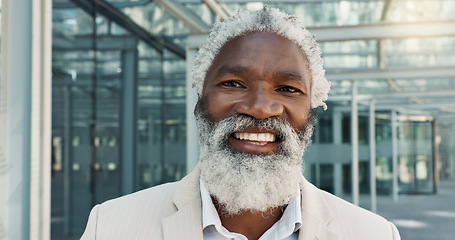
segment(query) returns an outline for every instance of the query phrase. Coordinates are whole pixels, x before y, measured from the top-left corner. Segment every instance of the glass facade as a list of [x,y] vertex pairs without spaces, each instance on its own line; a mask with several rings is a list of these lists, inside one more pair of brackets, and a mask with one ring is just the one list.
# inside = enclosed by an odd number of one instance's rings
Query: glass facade
[[[185,59],[162,45],[154,45],[142,40],[134,30],[110,19],[103,12],[102,8],[94,2],[90,5],[80,5],[82,1],[54,1],[53,12],[53,42],[52,65],[53,77],[52,100],[52,210],[52,239],[78,239],[83,232],[89,211],[94,205],[125,194],[162,183],[181,179],[186,173],[186,166]],[[184,36],[188,31],[178,22],[157,5],[149,2],[135,3],[111,2],[157,39],[166,41],[170,40],[184,47]]]
[[[53,0],[52,63],[52,164],[51,225],[52,239],[79,239],[84,229],[90,209],[96,204],[131,192],[180,179],[187,174],[187,87],[186,82],[188,57],[185,53],[189,36],[193,34],[205,34],[191,29],[176,13],[165,6],[149,0]],[[341,74],[348,77],[332,81],[327,111],[315,108],[316,126],[312,144],[304,155],[306,178],[319,187],[351,201],[352,192],[351,99],[353,80],[357,80],[358,105],[359,191],[363,197],[371,192],[369,147],[373,138],[375,143],[376,163],[374,167],[376,193],[390,196],[394,190],[394,162],[393,143],[399,147],[396,153],[399,192],[404,194],[421,193],[434,193],[437,179],[455,177],[455,131],[453,119],[454,105],[441,106],[437,103],[454,103],[455,75],[439,74],[439,70],[455,67],[455,38],[451,36],[378,38],[320,41],[327,78]],[[425,21],[454,21],[455,4],[451,0],[361,1],[280,1],[250,2],[239,0],[220,0],[221,4],[234,13],[239,9],[261,7],[264,3],[303,17],[309,28],[319,29],[338,26],[374,25],[388,23],[410,24]],[[196,0],[172,0],[209,26],[221,18],[206,3]],[[432,75],[380,77],[381,71],[393,73],[405,69],[408,73],[427,68]],[[374,136],[370,136],[370,123],[369,106],[375,100]],[[392,112],[398,112],[397,123],[393,122]],[[378,72],[367,78],[360,74]],[[369,208],[366,202],[361,202],[361,206]]]
[[[348,25],[356,25],[374,23],[380,21],[381,14],[381,10],[384,4],[384,1],[376,1],[325,1],[291,2],[269,1],[264,2],[265,4],[282,9],[287,12],[293,14],[303,17],[306,27],[316,27],[331,26],[335,25],[339,26]],[[231,3],[232,1],[225,1],[230,9],[234,12],[238,9],[245,9],[243,8],[254,9],[263,5],[262,3],[241,1],[243,3]]]
[[[352,191],[351,166],[351,117],[350,112],[345,112],[336,117],[333,110],[337,106],[329,106],[329,111],[316,111],[317,120],[313,140],[313,144],[309,146],[304,157],[306,171],[305,176],[313,183],[320,188],[349,200],[351,200]],[[408,118],[402,115],[398,121],[397,134],[398,154],[398,185],[400,194],[435,193],[435,161],[442,161],[444,165],[453,164],[451,149],[444,143],[443,151],[435,149],[434,141],[437,134],[434,127],[434,121],[424,118]],[[393,191],[393,152],[391,151],[393,142],[392,137],[392,120],[390,112],[376,112],[375,125],[376,164],[374,173],[376,177],[376,193],[380,195],[391,195]],[[368,209],[370,200],[368,196],[371,191],[370,182],[369,117],[367,111],[359,111],[358,125],[359,159],[359,192],[364,201],[359,204]],[[440,159],[434,156],[435,150],[445,155]],[[446,176],[453,175],[453,167],[446,171]],[[341,173],[337,178],[336,171],[338,165]],[[340,189],[335,191],[338,182]],[[447,139],[450,135],[444,134]]]
[[399,174],[400,190],[405,193],[430,193],[434,191],[433,184],[433,142],[432,122],[424,121],[420,122],[412,121],[405,121],[398,127],[399,149],[400,149],[398,159],[399,157],[398,168]]
[[[141,189],[167,182],[178,180],[186,175],[186,120],[185,101],[186,97],[185,74],[185,60],[165,50],[162,55],[156,55],[153,61],[149,57],[143,56],[139,62],[142,67],[138,70],[141,76],[138,85],[138,114],[137,161],[135,165],[135,173],[136,189]],[[160,71],[153,73],[153,69]]]

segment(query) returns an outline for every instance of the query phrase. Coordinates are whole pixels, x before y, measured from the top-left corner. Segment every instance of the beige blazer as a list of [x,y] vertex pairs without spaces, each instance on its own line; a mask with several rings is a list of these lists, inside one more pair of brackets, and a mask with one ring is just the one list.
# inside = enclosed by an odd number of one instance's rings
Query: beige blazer
[[[197,168],[179,182],[165,184],[144,190],[103,203],[94,207],[90,214],[86,229],[81,240],[111,240],[122,239],[133,240],[137,239],[164,240],[203,240],[202,226],[201,203],[199,184],[199,169]],[[299,240],[385,240],[400,239],[398,231],[394,225],[378,215],[351,204],[339,198],[317,188],[305,180],[302,175],[301,193],[302,197],[302,225],[299,231]]]

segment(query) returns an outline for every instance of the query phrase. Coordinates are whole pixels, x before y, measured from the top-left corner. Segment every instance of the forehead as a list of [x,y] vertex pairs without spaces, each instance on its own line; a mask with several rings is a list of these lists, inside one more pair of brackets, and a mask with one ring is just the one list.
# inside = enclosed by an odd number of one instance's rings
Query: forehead
[[[237,68],[262,67],[264,72],[275,70],[300,75],[309,82],[306,84],[311,84],[311,77],[308,60],[302,50],[298,45],[284,37],[278,35],[274,33],[264,32],[250,32],[230,40],[223,46],[215,58],[207,73],[205,80],[210,79],[214,73],[226,68],[233,69]],[[260,62],[262,65],[258,66]]]

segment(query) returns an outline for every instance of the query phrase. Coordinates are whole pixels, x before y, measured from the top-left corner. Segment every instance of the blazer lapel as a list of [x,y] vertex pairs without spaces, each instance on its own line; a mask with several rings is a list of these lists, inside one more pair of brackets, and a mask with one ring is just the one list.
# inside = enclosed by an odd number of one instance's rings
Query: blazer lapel
[[[162,223],[164,239],[169,240],[190,239],[199,240],[203,240],[202,223],[202,213],[199,183],[200,172],[197,166],[190,174],[180,181],[174,195],[173,202],[177,209],[175,213],[164,219]],[[327,224],[332,220],[332,214],[328,205],[318,189],[307,181],[302,177],[301,185],[302,205],[302,225],[299,231],[299,240],[341,240],[340,236],[336,233],[328,229]]]
[[203,240],[202,223],[202,214],[200,193],[199,186],[199,169],[197,166],[191,173],[180,181],[174,194],[173,202],[178,211],[166,218],[162,222],[164,239],[167,240],[191,239],[198,240]]
[[336,233],[330,230],[327,226],[332,219],[332,213],[330,208],[318,189],[307,181],[306,179],[302,177],[301,186],[301,193],[302,199],[301,203],[302,213],[302,225],[299,231],[299,240],[338,240],[342,238]]

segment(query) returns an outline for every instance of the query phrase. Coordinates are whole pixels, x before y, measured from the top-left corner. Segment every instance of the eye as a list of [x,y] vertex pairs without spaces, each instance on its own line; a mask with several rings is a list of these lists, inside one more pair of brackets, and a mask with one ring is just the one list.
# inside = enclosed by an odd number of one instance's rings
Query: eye
[[294,87],[290,86],[280,86],[277,91],[281,92],[290,93],[300,93],[302,92],[298,89]]
[[231,88],[241,88],[243,87],[241,83],[237,81],[233,80],[230,80],[226,81],[222,82],[221,81],[220,86]]

